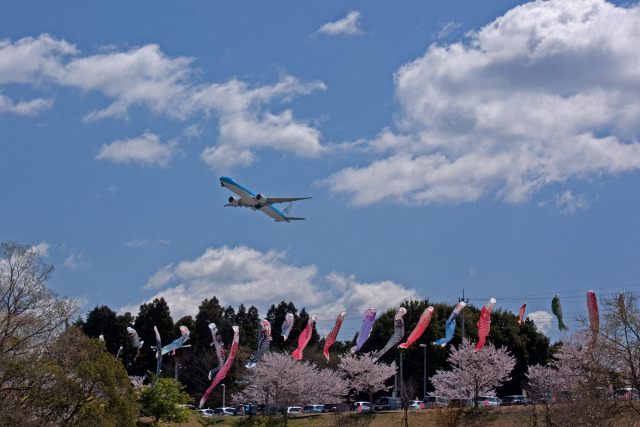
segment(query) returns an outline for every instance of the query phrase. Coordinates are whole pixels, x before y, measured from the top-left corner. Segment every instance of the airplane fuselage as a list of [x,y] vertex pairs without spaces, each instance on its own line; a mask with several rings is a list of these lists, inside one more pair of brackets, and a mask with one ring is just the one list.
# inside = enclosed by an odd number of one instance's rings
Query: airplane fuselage
[[288,217],[280,210],[272,206],[272,203],[279,203],[296,200],[307,199],[305,198],[280,198],[270,199],[259,193],[257,195],[231,178],[227,177],[221,177],[220,180],[221,185],[236,194],[239,198],[229,197],[229,203],[224,206],[236,206],[249,207],[253,210],[258,210],[266,214],[278,222],[288,222],[292,219],[304,219],[298,218]]

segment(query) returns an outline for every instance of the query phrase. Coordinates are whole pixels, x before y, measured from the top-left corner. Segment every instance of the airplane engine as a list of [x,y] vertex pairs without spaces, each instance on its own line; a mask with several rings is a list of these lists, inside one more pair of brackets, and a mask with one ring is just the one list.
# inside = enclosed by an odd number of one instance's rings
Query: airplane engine
[[234,206],[238,206],[239,204],[237,199],[233,197],[229,197],[228,202],[229,200],[229,205]]
[[267,201],[267,197],[259,193],[255,196],[255,199],[258,203],[260,205],[264,205]]

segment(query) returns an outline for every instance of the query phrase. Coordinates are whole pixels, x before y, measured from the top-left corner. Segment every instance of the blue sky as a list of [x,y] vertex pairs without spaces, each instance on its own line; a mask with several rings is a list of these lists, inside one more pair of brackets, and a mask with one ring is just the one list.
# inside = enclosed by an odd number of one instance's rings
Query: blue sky
[[[49,285],[62,295],[77,297],[84,313],[99,304],[136,313],[138,305],[160,295],[167,299],[175,319],[196,312],[201,300],[216,295],[224,305],[256,305],[261,311],[285,299],[318,315],[320,328],[329,329],[342,309],[349,313],[339,340],[351,338],[366,307],[392,308],[407,297],[454,304],[464,294],[478,308],[495,296],[498,308],[516,312],[524,300],[553,340],[559,338],[556,319],[548,319],[552,295],[559,292],[569,326],[585,310],[586,291],[593,288],[598,296],[638,290],[640,127],[640,9],[637,3],[571,0],[526,3],[513,1],[387,2],[225,2],[208,0],[184,3],[147,1],[96,3],[76,2],[69,8],[48,1],[4,3],[0,19],[0,171],[3,205],[0,211],[0,238],[33,245],[57,270]],[[219,176],[228,175],[252,190],[273,197],[314,197],[294,204],[291,214],[308,220],[285,225],[248,209],[223,207],[231,193],[219,186]]]

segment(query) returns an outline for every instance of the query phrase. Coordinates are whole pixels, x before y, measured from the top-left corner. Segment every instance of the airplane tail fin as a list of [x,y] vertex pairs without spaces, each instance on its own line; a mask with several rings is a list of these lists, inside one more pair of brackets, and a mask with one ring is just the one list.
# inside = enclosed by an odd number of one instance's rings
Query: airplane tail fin
[[288,215],[293,205],[291,202],[281,211],[285,216]]

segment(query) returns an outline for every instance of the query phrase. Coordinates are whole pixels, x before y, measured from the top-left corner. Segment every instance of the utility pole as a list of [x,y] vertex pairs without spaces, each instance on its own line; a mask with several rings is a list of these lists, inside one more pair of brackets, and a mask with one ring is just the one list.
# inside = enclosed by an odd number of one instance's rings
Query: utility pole
[[[462,338],[464,341],[465,337],[465,311],[463,308],[462,313]],[[462,298],[458,298],[458,301],[461,302],[465,302],[465,304],[468,304],[469,300],[467,298],[465,301],[464,290],[463,288],[462,293]]]

